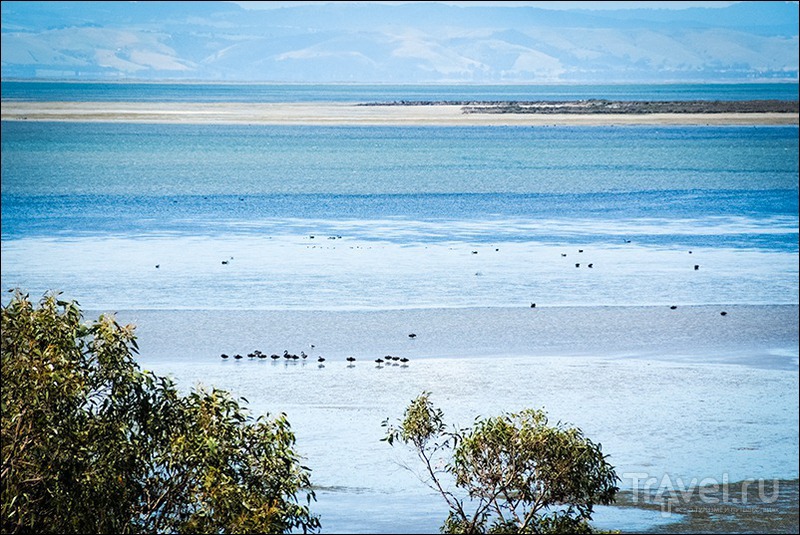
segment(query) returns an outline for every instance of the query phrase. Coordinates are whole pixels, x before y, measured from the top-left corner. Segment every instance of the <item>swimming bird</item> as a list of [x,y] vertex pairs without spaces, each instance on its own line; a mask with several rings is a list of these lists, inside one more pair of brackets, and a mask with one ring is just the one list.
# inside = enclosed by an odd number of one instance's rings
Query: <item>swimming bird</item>
[[356,358],[351,356],[350,356],[346,358],[346,361],[351,362],[355,362]]
[[229,357],[230,356],[224,353],[222,355],[221,353],[221,358],[224,359],[228,359]]
[[414,333],[412,333],[408,335],[408,337],[413,339],[416,338],[417,335]]
[[694,270],[699,270],[699,267],[701,266],[697,265],[694,265]]
[[593,263],[589,263],[587,267],[589,268],[593,268]]
[[669,307],[671,308],[669,309],[673,310],[677,309],[677,306],[673,305]]
[[244,357],[240,354],[236,354],[235,353],[234,358],[238,360],[243,358]]
[[327,359],[323,358],[325,357],[319,356],[317,360],[317,361],[321,363],[325,361]]
[[531,303],[530,308],[536,308],[536,304],[535,303]]
[[300,356],[304,359],[308,358],[307,357],[307,353],[306,355],[304,351],[301,351],[301,352]]
[[384,360],[380,358],[378,358],[374,361],[379,365],[380,365],[384,363]]
[[561,253],[561,257],[565,257],[568,255],[565,253]]
[[155,267],[156,269],[160,268],[160,264],[156,264]]
[[580,267],[580,263],[577,263],[576,262],[575,267],[578,268]]
[[280,358],[281,357],[277,354],[272,354],[270,357],[271,359],[276,360]]
[[727,314],[727,312],[725,311],[723,311],[721,312],[720,313],[721,316],[726,316]]
[[405,357],[404,357],[400,359],[400,362],[405,363],[409,362],[409,359]]

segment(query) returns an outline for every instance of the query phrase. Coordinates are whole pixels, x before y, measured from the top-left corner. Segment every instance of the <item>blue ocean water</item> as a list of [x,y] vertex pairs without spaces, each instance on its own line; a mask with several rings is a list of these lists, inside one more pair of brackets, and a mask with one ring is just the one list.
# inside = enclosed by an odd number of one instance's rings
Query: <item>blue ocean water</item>
[[[438,306],[510,306],[534,291],[554,305],[637,305],[676,301],[687,303],[797,303],[798,146],[797,127],[358,127],[112,124],[5,122],[2,126],[2,205],[3,287],[21,286],[33,292],[76,287],[90,307],[177,308],[187,306],[181,287],[191,280],[194,307],[231,308],[390,308]],[[587,249],[580,259],[599,273],[589,298],[581,271],[566,273],[563,250]],[[716,267],[700,277],[673,269],[700,262]],[[108,295],[107,286],[121,277],[136,287]],[[44,262],[43,253],[56,259],[51,272],[30,264]],[[225,282],[219,281],[221,260],[227,259]],[[232,288],[221,298],[219,284]],[[279,259],[281,268],[263,257]]]
[[390,85],[368,84],[272,84],[84,82],[12,81],[0,83],[3,100],[42,101],[57,101],[210,102],[368,102],[466,100],[569,100],[592,99],[631,100],[798,100],[798,85],[790,83],[712,84],[606,84],[578,85],[574,84],[520,85]]

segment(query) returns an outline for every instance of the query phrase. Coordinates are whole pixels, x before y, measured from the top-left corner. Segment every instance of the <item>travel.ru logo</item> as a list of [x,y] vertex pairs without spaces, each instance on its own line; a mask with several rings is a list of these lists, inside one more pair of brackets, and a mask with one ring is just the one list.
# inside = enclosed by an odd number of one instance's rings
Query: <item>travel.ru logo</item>
[[624,483],[630,482],[631,496],[632,503],[645,503],[659,505],[663,516],[669,516],[674,513],[703,512],[712,514],[746,510],[750,508],[757,508],[762,511],[778,500],[780,489],[780,479],[748,479],[731,484],[727,473],[722,474],[721,478],[707,477],[686,479],[665,474],[659,478],[643,472],[628,472],[621,475]]

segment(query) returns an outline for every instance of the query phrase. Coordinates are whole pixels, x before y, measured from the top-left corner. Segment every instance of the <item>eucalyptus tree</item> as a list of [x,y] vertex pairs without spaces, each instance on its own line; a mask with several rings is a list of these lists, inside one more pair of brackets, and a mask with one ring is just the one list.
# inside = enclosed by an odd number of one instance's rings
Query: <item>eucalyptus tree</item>
[[46,294],[37,305],[17,290],[8,305],[2,308],[2,529],[4,533],[32,532],[51,533],[170,533],[315,532],[320,521],[309,509],[314,496],[309,472],[294,449],[295,437],[285,415],[252,417],[241,400],[222,390],[197,388],[183,396],[171,380],[140,369],[133,359],[137,349],[133,325],[121,326],[113,316],[103,315],[90,324],[84,324],[78,302],[61,301],[56,294]]
[[592,533],[591,522],[594,505],[613,503],[619,478],[600,446],[584,436],[580,429],[560,424],[550,425],[544,411],[529,410],[476,420],[471,428],[447,430],[442,410],[433,405],[427,391],[411,401],[398,425],[383,424],[387,429],[384,439],[391,445],[398,442],[408,446],[422,462],[424,481],[445,500],[450,511],[440,531],[446,533]]

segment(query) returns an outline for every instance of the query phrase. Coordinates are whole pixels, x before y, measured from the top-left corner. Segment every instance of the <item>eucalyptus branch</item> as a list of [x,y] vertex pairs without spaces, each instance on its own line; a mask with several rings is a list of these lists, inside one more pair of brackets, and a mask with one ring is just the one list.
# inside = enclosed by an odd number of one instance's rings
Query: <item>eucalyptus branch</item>
[[417,449],[418,454],[423,461],[429,475],[435,486],[435,488],[443,497],[450,508],[458,510],[461,517],[466,518],[463,512],[461,505],[453,494],[443,488],[436,473],[433,468],[430,458],[428,457],[424,448],[418,446]]

